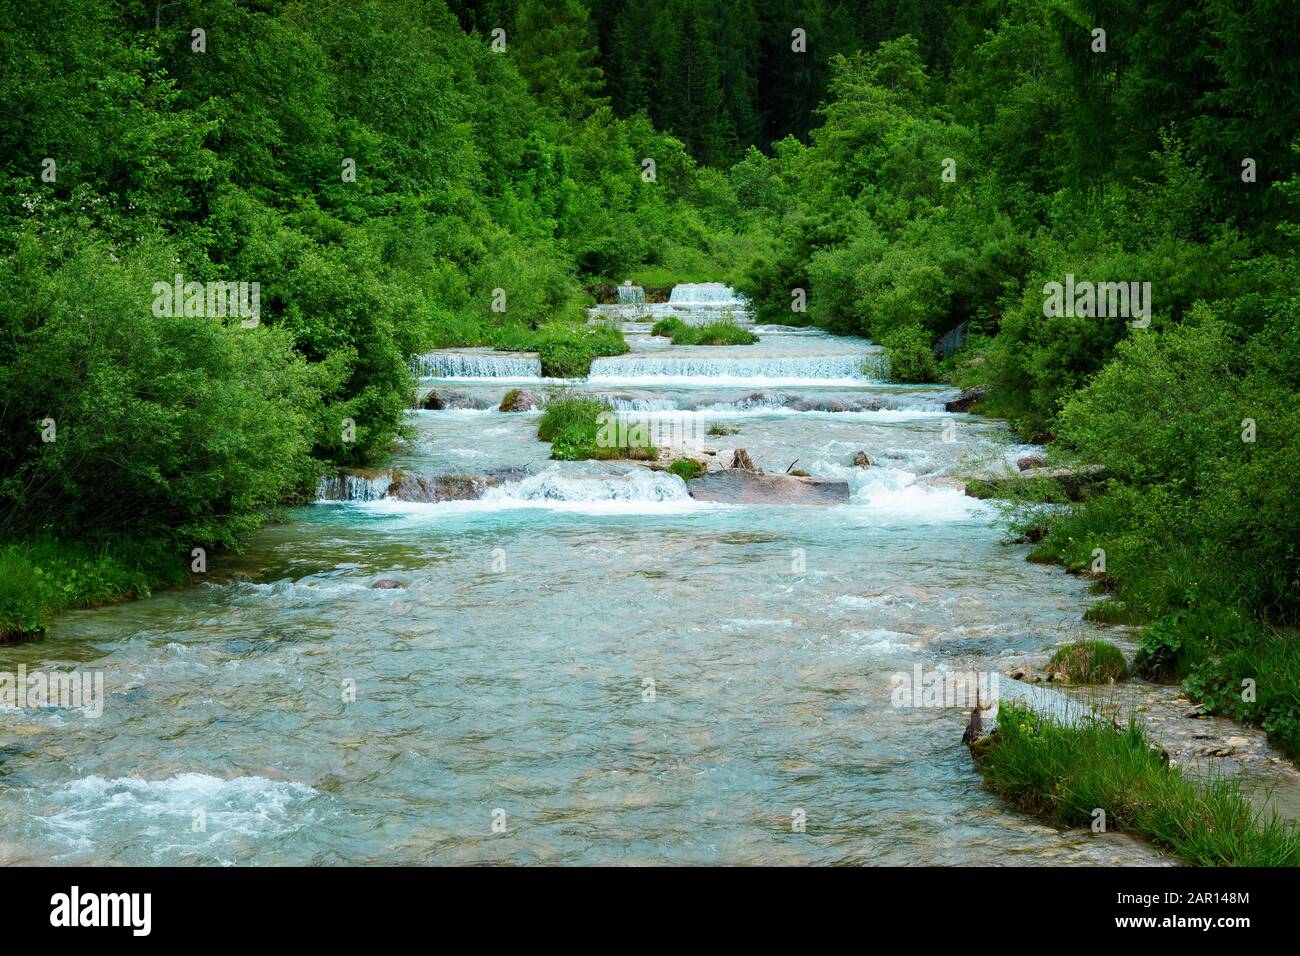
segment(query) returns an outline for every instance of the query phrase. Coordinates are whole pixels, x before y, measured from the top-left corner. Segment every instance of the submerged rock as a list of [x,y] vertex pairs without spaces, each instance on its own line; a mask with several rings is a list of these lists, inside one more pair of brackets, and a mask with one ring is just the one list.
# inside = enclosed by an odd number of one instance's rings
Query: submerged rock
[[691,481],[688,486],[691,496],[698,500],[722,503],[786,505],[811,505],[830,506],[850,503],[849,487],[846,481],[822,478],[767,474],[751,468],[738,467],[712,472]]
[[403,582],[393,579],[381,579],[370,585],[374,589],[403,589],[407,586]]

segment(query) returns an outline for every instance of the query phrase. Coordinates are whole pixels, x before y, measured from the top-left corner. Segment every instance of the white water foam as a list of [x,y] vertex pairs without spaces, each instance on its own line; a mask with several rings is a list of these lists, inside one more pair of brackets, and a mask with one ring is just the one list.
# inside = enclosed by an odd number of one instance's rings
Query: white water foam
[[[48,815],[34,814],[40,822],[73,847],[92,850],[101,831],[141,827],[143,835],[156,839],[190,833],[194,808],[203,808],[206,815],[206,834],[195,834],[195,843],[220,841],[234,836],[263,837],[291,832],[311,822],[312,816],[299,810],[289,814],[290,806],[316,795],[314,788],[298,782],[273,780],[258,776],[243,776],[227,779],[192,771],[161,780],[148,780],[138,777],[105,778],[94,774],[72,781],[52,794],[52,801],[63,809]],[[178,839],[176,847],[157,846],[158,850],[187,848]]]
[[674,286],[670,293],[669,304],[674,306],[707,307],[718,309],[732,308],[741,309],[747,306],[748,302],[731,287],[719,282],[709,283],[683,283]]
[[433,352],[415,357],[415,367],[418,374],[446,380],[507,379],[525,381],[540,381],[542,377],[541,359],[523,357],[510,353],[497,353],[486,350],[482,352]]
[[483,499],[487,501],[549,502],[573,502],[584,503],[610,501],[667,502],[689,500],[689,495],[682,479],[669,473],[638,470],[625,475],[590,477],[568,476],[553,468],[517,482],[510,482],[488,489]]
[[619,382],[676,383],[706,387],[753,381],[770,383],[795,382],[806,384],[835,384],[860,385],[877,381],[862,370],[870,363],[874,367],[880,357],[877,353],[864,353],[853,355],[826,355],[739,357],[633,355],[593,360],[589,382],[596,384]]

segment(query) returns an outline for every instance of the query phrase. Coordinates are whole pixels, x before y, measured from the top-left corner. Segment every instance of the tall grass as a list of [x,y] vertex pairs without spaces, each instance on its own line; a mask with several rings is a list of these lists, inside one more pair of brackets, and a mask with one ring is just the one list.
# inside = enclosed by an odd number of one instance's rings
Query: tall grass
[[976,746],[977,758],[988,785],[1018,807],[1060,826],[1092,825],[1097,808],[1105,811],[1107,828],[1139,835],[1199,866],[1300,866],[1300,835],[1295,826],[1253,808],[1237,782],[1217,776],[1202,783],[1167,765],[1137,722],[1118,732],[1108,722],[1097,720],[1066,727],[1021,705],[1004,701],[999,707],[997,732]]

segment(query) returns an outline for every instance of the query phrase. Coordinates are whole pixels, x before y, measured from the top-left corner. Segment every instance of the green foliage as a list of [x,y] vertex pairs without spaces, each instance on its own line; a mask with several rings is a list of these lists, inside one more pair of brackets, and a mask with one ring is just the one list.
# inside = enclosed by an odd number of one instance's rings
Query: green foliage
[[725,320],[697,326],[689,325],[674,317],[668,317],[655,323],[651,330],[653,335],[669,337],[674,345],[700,345],[710,346],[755,344],[758,340],[758,336],[740,327],[733,322]]
[[105,539],[104,543],[68,543],[43,535],[0,546],[0,642],[40,633],[54,614],[68,608],[91,607],[128,598],[147,596],[154,587],[177,584],[185,578],[183,554],[157,544],[141,544],[122,538]]
[[1112,683],[1126,679],[1128,675],[1128,667],[1122,651],[1114,645],[1107,642],[1094,640],[1070,643],[1058,649],[1049,662],[1048,669],[1055,673],[1064,673],[1068,682],[1082,684]]
[[54,260],[33,236],[24,233],[0,278],[0,417],[9,440],[0,449],[0,496],[6,503],[1,533],[11,538],[46,532],[64,536],[90,536],[102,530],[143,540],[174,540],[178,546],[232,546],[270,510],[313,480],[311,415],[320,402],[322,377],[289,348],[289,337],[281,328],[242,328],[217,319],[153,316],[151,286],[170,266],[175,256],[166,245],[142,243],[117,257],[99,243],[70,240],[67,254]]
[[1249,630],[1226,647],[1223,653],[1202,663],[1194,669],[1186,682],[1187,690],[1200,700],[1205,710],[1259,726],[1267,731],[1270,741],[1294,759],[1300,758],[1300,637],[1294,631],[1251,636]]
[[891,380],[897,382],[933,382],[938,376],[928,335],[918,326],[909,325],[896,328],[885,334],[881,340],[888,358]]
[[1117,732],[1108,721],[1097,719],[1066,727],[1011,701],[999,704],[997,733],[977,747],[980,768],[989,786],[1018,806],[1057,826],[1084,826],[1093,823],[1095,808],[1105,810],[1107,828],[1131,833],[1171,850],[1195,866],[1300,866],[1300,836],[1294,825],[1256,810],[1238,784],[1216,777],[1204,782],[1184,776],[1180,770],[1168,766],[1137,722]]
[[706,470],[700,462],[690,459],[678,458],[668,468],[669,472],[687,481],[699,477]]
[[591,362],[596,357],[622,354],[630,350],[620,330],[608,326],[550,323],[535,331],[518,326],[508,326],[492,334],[491,341],[496,348],[508,351],[536,351],[541,361],[543,376],[558,378],[582,378],[589,374]]
[[620,433],[612,406],[606,400],[566,396],[559,396],[547,402],[544,413],[538,424],[538,438],[552,443],[551,458],[557,460],[655,459],[657,451],[633,428]]

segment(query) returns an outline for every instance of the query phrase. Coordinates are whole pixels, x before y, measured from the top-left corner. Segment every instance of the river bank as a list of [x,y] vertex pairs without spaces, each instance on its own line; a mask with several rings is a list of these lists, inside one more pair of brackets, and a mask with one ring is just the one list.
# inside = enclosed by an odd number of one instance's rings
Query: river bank
[[[0,650],[8,668],[91,669],[104,673],[107,705],[96,720],[68,711],[21,712],[4,721],[0,859],[86,863],[334,862],[1071,864],[1164,865],[1165,855],[1122,834],[1048,828],[1011,810],[985,788],[958,739],[963,707],[894,704],[898,675],[997,670],[1032,659],[1065,635],[1099,637],[1110,632],[1081,618],[1091,602],[1079,578],[1022,559],[1029,547],[1001,542],[992,506],[965,495],[955,476],[977,469],[1009,473],[1036,447],[1018,444],[1003,423],[944,410],[955,388],[882,382],[874,345],[806,329],[754,325],[755,346],[672,348],[643,321],[626,321],[627,355],[598,358],[586,380],[547,380],[529,358],[450,350],[422,360],[439,407],[410,411],[411,436],[388,469],[454,485],[458,475],[494,475],[480,485],[415,501],[379,474],[323,486],[316,501],[255,534],[244,554],[216,554],[203,584],[58,617],[42,640]],[[848,486],[848,503],[825,507],[724,504],[697,499],[679,476],[620,461],[557,461],[536,434],[543,407],[503,413],[500,403],[512,390],[597,397],[647,425],[669,423],[722,449],[744,448],[756,467],[781,475],[793,466]],[[191,830],[195,808],[206,811],[206,831]]]

